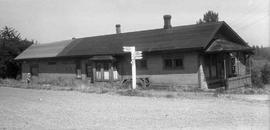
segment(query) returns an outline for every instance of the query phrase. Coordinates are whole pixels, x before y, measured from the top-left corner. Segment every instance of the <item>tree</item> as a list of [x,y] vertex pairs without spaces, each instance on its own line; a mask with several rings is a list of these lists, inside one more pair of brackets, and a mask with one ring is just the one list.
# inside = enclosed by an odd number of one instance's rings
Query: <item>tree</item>
[[24,50],[32,44],[33,44],[33,41],[30,41],[26,39],[22,40],[20,33],[17,32],[14,28],[5,26],[1,29],[0,30],[0,78],[16,78],[19,73],[20,75],[20,63],[14,60],[15,57],[17,56]]
[[213,22],[218,22],[219,20],[218,13],[210,10],[204,14],[203,19],[200,19],[195,23],[199,24]]
[[251,70],[251,80],[254,87],[259,88],[263,88],[264,86],[263,82],[261,78],[261,72],[259,68],[253,67]]
[[265,84],[269,84],[270,82],[270,64],[265,64],[261,70],[261,74],[262,82]]

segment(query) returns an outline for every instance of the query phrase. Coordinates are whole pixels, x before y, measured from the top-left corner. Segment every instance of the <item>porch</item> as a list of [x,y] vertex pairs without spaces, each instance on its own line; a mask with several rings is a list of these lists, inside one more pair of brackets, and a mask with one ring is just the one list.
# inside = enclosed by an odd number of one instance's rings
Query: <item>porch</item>
[[85,67],[86,78],[90,80],[92,82],[90,83],[99,82],[109,82],[116,81],[120,80],[118,71],[119,71],[118,65],[116,59],[116,58],[110,55],[103,55],[101,56],[94,56],[88,59],[88,60]]
[[252,53],[252,49],[248,47],[224,40],[217,39],[208,49],[207,49],[205,54],[203,56],[203,67],[207,84],[210,89],[212,88],[225,87],[225,89],[229,89],[233,88],[242,87],[247,85],[251,85],[251,63],[250,56]]

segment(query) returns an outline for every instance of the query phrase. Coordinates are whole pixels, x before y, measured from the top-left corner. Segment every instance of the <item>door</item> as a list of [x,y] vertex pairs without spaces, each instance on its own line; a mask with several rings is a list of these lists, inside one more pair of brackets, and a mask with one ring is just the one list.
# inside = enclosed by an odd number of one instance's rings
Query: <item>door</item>
[[97,62],[95,67],[96,69],[95,73],[95,77],[97,81],[102,81],[102,77],[103,67],[102,63],[98,62]]
[[91,79],[91,83],[93,83],[93,68],[92,64],[86,64],[86,76]]

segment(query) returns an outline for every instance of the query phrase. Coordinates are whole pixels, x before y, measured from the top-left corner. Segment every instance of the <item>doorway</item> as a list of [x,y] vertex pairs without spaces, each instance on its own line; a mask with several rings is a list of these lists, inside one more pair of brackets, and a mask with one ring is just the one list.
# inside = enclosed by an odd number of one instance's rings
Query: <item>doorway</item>
[[97,61],[95,64],[96,71],[95,72],[95,77],[96,81],[109,81],[111,78],[110,79],[111,75],[110,70],[111,66],[111,62],[107,61]]
[[94,82],[93,71],[93,65],[91,64],[86,64],[86,74],[87,78],[90,78],[92,84]]

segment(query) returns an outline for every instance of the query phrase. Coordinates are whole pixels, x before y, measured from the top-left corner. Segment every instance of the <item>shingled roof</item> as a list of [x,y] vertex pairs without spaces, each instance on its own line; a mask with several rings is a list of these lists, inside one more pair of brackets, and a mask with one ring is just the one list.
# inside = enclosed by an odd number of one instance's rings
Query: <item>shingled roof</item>
[[[216,22],[214,23],[198,24],[182,26],[178,26],[168,29],[158,29],[142,31],[122,33],[118,34],[105,35],[99,36],[80,38],[47,44],[33,45],[27,49],[16,58],[18,60],[22,59],[43,58],[56,57],[79,56],[97,55],[106,54],[120,54],[125,53],[121,50],[123,46],[135,46],[137,51],[138,50],[145,52],[158,51],[180,49],[205,49],[213,38],[219,29],[223,26],[230,28],[225,22]],[[239,37],[240,40],[244,41]]]
[[15,58],[16,60],[23,59],[43,58],[47,58],[56,57],[58,56],[60,52],[64,50],[64,48],[70,44],[72,40],[64,40],[66,41],[61,41],[45,44],[34,44],[32,45],[24,51],[18,56]]
[[251,47],[247,46],[245,46],[232,42],[222,39],[216,39],[207,49],[205,52],[209,53],[214,52],[226,52],[241,51],[249,51],[254,50]]

